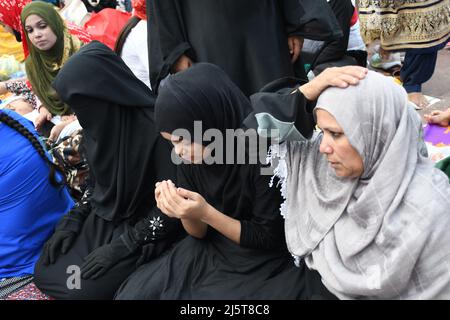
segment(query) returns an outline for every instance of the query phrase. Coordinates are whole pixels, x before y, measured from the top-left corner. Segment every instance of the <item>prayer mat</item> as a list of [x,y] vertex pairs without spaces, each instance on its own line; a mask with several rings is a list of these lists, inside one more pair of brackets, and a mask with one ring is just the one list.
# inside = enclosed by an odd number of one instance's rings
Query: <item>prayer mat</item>
[[4,299],[2,300],[54,300],[54,299],[43,293],[37,288],[33,282],[27,285],[19,290],[10,295]]
[[437,162],[450,156],[450,126],[444,127],[434,124],[426,124],[424,127],[424,139],[426,143],[428,151],[429,157],[433,162]]
[[7,297],[11,294],[19,290],[32,282],[33,278],[32,276],[27,276],[23,277],[15,277],[3,279],[0,279],[0,299],[3,299]]
[[427,143],[428,142],[437,147],[445,147],[450,146],[450,126],[444,127],[434,124],[427,124],[424,128],[424,139]]

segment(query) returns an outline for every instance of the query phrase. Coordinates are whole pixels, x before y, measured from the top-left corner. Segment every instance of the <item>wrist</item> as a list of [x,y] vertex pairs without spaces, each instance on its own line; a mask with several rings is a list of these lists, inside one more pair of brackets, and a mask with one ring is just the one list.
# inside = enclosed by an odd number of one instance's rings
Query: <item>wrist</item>
[[211,224],[211,220],[212,220],[216,213],[216,211],[214,207],[213,207],[209,204],[207,204],[203,215],[200,220],[204,223],[208,224],[209,225]]
[[299,87],[299,90],[307,100],[312,101],[316,100],[317,99],[319,94],[319,90],[315,89],[313,85],[309,82]]
[[125,253],[127,250],[129,254],[130,254],[136,251],[143,243],[138,240],[140,239],[136,239],[132,232],[132,230],[126,230],[123,234],[119,235],[121,236],[115,240],[113,240],[112,244],[117,247],[125,249],[126,247]]
[[79,235],[83,227],[84,221],[85,220],[77,219],[76,217],[72,217],[69,212],[69,214],[67,214],[60,220],[55,228],[55,231],[69,231]]

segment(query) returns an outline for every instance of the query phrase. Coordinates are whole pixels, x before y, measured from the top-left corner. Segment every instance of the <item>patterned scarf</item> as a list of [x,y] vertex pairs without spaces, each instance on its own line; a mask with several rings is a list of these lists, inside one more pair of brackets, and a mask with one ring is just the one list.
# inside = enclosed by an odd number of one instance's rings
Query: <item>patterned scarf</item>
[[437,299],[450,297],[450,187],[447,177],[441,172],[423,155],[424,144],[421,135],[421,120],[409,102],[403,88],[380,74],[369,72],[368,76],[357,86],[351,86],[347,89],[329,88],[318,98],[317,108],[330,112],[342,128],[351,145],[356,149],[363,159],[364,171],[359,179],[339,178],[328,163],[327,157],[319,152],[321,135],[309,141],[289,141],[277,152],[281,159],[277,173],[282,179],[285,202],[281,209],[285,217],[286,238],[289,251],[296,257],[304,258],[309,268],[318,270],[326,287],[340,299]]
[[400,1],[384,0],[357,0],[361,30],[361,34],[365,42],[369,43],[379,38],[383,47],[388,50],[394,50],[416,48],[426,48],[438,45],[448,40],[450,33],[450,0],[404,0]]

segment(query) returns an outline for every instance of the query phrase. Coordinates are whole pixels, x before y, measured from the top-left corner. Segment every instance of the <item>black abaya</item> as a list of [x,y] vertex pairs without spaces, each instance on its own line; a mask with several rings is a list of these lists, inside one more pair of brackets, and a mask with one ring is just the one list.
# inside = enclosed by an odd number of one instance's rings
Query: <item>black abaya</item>
[[354,8],[350,0],[332,0],[328,2],[332,9],[334,14],[338,21],[341,29],[343,32],[343,37],[337,40],[331,42],[327,44],[315,61],[315,65],[318,65],[329,62],[337,61],[341,59],[345,56],[347,51],[350,32],[350,23],[354,12]]
[[[54,264],[44,265],[42,256],[37,264],[35,272],[37,285],[42,291],[55,298],[100,299],[111,299],[120,283],[133,271],[142,246],[146,246],[148,256],[153,257],[159,254],[176,240],[183,233],[178,220],[169,218],[156,207],[154,196],[155,183],[165,179],[176,181],[176,169],[171,160],[169,144],[161,138],[155,129],[154,116],[154,97],[151,91],[135,77],[131,71],[117,55],[101,43],[95,41],[85,46],[70,59],[59,72],[53,84],[62,100],[71,106],[84,130],[86,154],[95,182],[94,192],[89,200],[89,211],[82,213],[88,217],[74,217],[61,224],[67,230],[72,228],[73,221],[81,221],[82,227],[74,244],[67,254],[59,256]],[[65,285],[68,275],[66,271],[69,265],[81,266],[88,255],[98,248],[118,242],[119,239],[131,251],[103,275],[95,280],[81,280],[81,290],[71,290]]]
[[[269,187],[270,176],[261,175],[261,166],[257,164],[211,164],[183,164],[178,167],[177,183],[180,187],[199,193],[211,205],[219,211],[241,222],[241,231],[239,245],[209,226],[206,237],[200,240],[189,236],[181,241],[164,255],[139,269],[126,280],[116,294],[116,299],[304,299],[329,296],[316,273],[310,271],[304,266],[297,268],[287,250],[284,238],[283,221],[279,211],[281,197],[278,189]],[[156,115],[158,131],[169,132],[181,128],[192,131],[192,123],[197,120],[203,121],[203,131],[214,128],[225,134],[227,129],[239,129],[245,117],[250,111],[250,102],[218,67],[208,64],[200,63],[187,70],[173,76],[161,89],[156,104]]]
[[316,38],[335,38],[341,34],[339,28],[327,28],[335,25],[335,20],[324,0],[314,0],[314,16],[310,15],[299,0],[165,0],[148,0],[147,4],[149,15],[149,52],[152,88],[157,89],[160,81],[169,74],[176,61],[184,54],[194,62],[209,62],[220,66],[247,96],[257,91],[267,83],[279,78],[289,76],[306,77],[301,59],[292,66],[288,45],[288,36],[294,35],[303,36],[310,34]]

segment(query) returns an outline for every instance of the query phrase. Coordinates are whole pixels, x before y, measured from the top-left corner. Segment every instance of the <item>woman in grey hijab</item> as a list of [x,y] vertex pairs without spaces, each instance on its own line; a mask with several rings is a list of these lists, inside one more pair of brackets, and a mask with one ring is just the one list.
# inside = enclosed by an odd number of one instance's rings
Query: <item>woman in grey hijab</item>
[[[434,167],[424,154],[420,118],[411,105],[403,88],[382,75],[370,71],[357,85],[328,88],[320,94],[314,111],[318,125],[322,132],[309,139],[299,139],[298,130],[286,130],[287,122],[277,121],[275,113],[268,117],[257,117],[259,129],[281,129],[286,135],[279,137],[284,143],[272,146],[272,157],[279,160],[275,173],[282,181],[282,193],[286,201],[281,208],[285,221],[286,240],[289,250],[298,263],[306,263],[308,267],[319,272],[325,285],[333,294],[342,299],[450,299],[450,185],[447,177]],[[316,98],[322,90],[321,77],[298,89],[306,97]],[[252,98],[254,103],[267,100],[257,96]],[[256,108],[262,114],[263,105]],[[310,94],[311,88],[315,88],[315,94]]]

